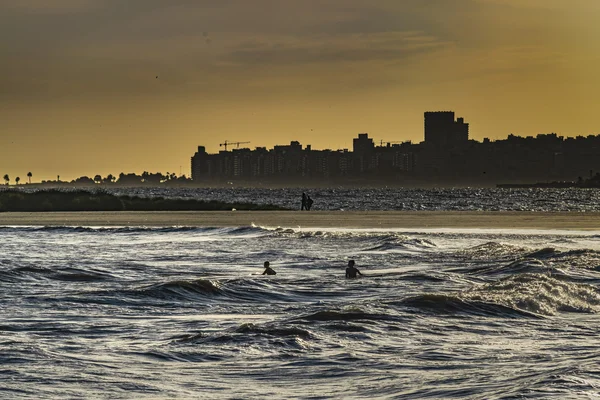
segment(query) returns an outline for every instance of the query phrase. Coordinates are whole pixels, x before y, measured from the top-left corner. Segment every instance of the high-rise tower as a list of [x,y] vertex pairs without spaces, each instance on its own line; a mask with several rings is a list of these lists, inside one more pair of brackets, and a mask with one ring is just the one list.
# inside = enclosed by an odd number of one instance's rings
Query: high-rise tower
[[426,144],[435,146],[458,145],[467,143],[469,139],[469,124],[464,122],[463,118],[454,119],[455,115],[454,111],[438,111],[434,112],[424,112],[424,139]]

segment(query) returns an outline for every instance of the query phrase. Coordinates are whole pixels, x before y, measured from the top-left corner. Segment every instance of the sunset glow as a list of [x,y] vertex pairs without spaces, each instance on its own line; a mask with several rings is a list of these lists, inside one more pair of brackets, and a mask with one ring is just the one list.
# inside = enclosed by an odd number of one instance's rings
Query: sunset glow
[[367,132],[376,141],[423,141],[423,111],[452,109],[469,121],[471,139],[504,138],[510,133],[524,136],[554,132],[564,136],[600,134],[600,115],[597,111],[600,62],[596,49],[600,41],[600,3],[587,0],[447,0],[252,0],[211,1],[207,0],[130,0],[7,0],[0,3],[0,115],[2,135],[0,172],[25,181],[27,172],[32,171],[34,181],[125,172],[159,171],[189,174],[189,160],[199,144],[216,153],[224,141],[249,141],[248,147],[283,145],[295,139],[315,149],[349,148],[357,132]]

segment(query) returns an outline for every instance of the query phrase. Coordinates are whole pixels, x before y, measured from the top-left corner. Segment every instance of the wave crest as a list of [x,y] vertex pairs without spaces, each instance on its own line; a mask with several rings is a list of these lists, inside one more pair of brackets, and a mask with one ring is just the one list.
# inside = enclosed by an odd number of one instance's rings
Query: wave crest
[[471,259],[479,260],[484,259],[502,259],[502,258],[519,256],[526,251],[526,249],[518,246],[500,243],[491,241],[462,251],[461,253]]
[[523,316],[534,317],[554,315],[558,312],[593,313],[600,311],[600,290],[591,285],[564,281],[552,276],[543,274],[526,273],[508,277],[497,282],[480,286],[467,291],[450,294],[426,294],[408,298],[401,301],[400,305],[430,312],[445,314],[458,314],[483,315],[505,317]]
[[199,297],[214,296],[222,293],[219,283],[204,279],[190,281],[181,280],[158,284],[141,291],[144,294],[155,298],[164,299],[173,299],[194,300]]
[[324,311],[320,311],[295,318],[295,320],[310,321],[342,321],[365,320],[388,320],[393,318],[386,314],[380,314],[370,313],[358,310],[346,311],[337,311],[328,310]]
[[538,316],[520,309],[497,303],[476,299],[467,299],[459,294],[452,295],[436,294],[426,294],[408,298],[401,301],[399,305],[437,314],[461,314],[485,316],[493,316],[509,318],[522,317],[533,317],[537,318]]
[[470,300],[484,301],[504,305],[511,308],[522,310],[542,315],[553,315],[559,312],[571,312],[594,313],[600,310],[600,290],[591,285],[564,281],[548,275],[528,273],[509,277],[500,281],[477,288],[463,294],[463,298]]
[[148,233],[185,233],[189,232],[206,233],[212,233],[226,235],[239,235],[266,232],[269,230],[254,226],[232,227],[205,227],[183,226],[157,227],[136,226],[126,227],[98,227],[76,226],[0,226],[0,232],[48,232],[71,233],[100,233],[123,234]]

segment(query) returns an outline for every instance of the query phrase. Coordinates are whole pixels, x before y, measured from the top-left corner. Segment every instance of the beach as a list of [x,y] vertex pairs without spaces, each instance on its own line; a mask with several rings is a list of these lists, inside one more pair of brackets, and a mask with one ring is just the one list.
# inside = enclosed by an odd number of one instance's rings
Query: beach
[[312,211],[308,212],[294,211],[174,211],[172,212],[12,212],[0,213],[0,226],[103,226],[107,227],[124,226],[141,226],[154,227],[177,226],[204,227],[223,227],[246,226],[306,228],[344,228],[367,229],[436,228],[503,229],[600,230],[600,213],[596,212],[583,213],[555,212],[484,212],[426,211],[422,212],[410,211]]

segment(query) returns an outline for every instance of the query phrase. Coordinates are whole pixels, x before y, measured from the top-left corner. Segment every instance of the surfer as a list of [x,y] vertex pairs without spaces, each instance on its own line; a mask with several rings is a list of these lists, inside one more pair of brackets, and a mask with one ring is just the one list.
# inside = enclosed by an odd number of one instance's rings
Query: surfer
[[265,261],[264,264],[265,270],[262,275],[276,275],[276,271],[275,271],[270,267],[270,263],[267,261]]
[[362,274],[355,266],[355,261],[353,260],[349,260],[348,265],[345,276],[347,278],[356,278],[357,274],[362,276]]

